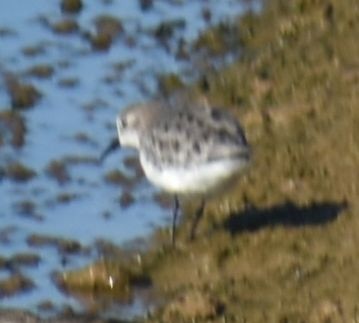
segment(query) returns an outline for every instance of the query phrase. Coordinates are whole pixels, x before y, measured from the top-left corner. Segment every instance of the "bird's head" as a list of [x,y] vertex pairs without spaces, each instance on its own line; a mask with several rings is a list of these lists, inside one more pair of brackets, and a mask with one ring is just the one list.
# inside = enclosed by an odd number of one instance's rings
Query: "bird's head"
[[117,133],[117,138],[114,138],[106,149],[101,156],[101,161],[114,150],[120,147],[130,147],[138,149],[140,145],[140,140],[147,128],[151,126],[163,107],[159,103],[155,101],[150,103],[133,105],[121,111],[118,115],[116,119]]

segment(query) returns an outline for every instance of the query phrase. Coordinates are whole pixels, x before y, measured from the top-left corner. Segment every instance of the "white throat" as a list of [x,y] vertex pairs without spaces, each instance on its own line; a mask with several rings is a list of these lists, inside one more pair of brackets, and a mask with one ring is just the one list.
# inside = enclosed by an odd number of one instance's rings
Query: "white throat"
[[125,129],[121,127],[119,119],[116,120],[116,121],[118,136],[119,141],[121,145],[122,146],[126,147],[130,147],[138,149],[140,144],[140,133],[138,129],[134,129],[129,127]]

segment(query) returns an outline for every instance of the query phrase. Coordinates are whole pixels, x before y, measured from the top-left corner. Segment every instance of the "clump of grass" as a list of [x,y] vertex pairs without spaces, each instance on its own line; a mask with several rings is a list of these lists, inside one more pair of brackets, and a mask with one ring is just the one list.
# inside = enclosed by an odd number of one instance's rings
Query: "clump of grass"
[[17,182],[25,182],[31,180],[35,175],[36,177],[36,172],[33,170],[24,165],[19,162],[15,162],[8,165],[5,171],[5,176],[10,179]]
[[127,189],[131,189],[138,181],[138,178],[135,176],[131,176],[125,175],[122,171],[118,170],[110,170],[105,176],[105,181],[114,185],[122,186]]
[[63,161],[57,160],[53,160],[55,161],[51,161],[47,167],[46,172],[49,176],[55,179],[59,184],[63,184],[67,183],[70,179],[70,176],[65,163]]
[[67,13],[78,13],[82,10],[83,6],[83,2],[80,0],[62,0],[60,4],[60,5],[62,12]]
[[34,288],[34,283],[28,278],[21,274],[15,274],[10,277],[5,279],[0,280],[0,299],[2,298],[9,297],[22,292],[28,291]]
[[178,75],[171,73],[167,74],[159,75],[158,80],[158,91],[165,96],[177,91],[179,91],[184,88],[184,84],[180,77]]
[[6,144],[6,138],[9,134],[11,138],[10,143],[13,147],[18,148],[22,147],[25,142],[26,128],[25,121],[23,117],[18,112],[14,111],[4,110],[6,111],[0,111],[0,124],[3,129],[0,134],[0,146]]
[[79,28],[78,22],[71,18],[64,18],[52,24],[51,27],[52,31],[57,34],[67,35],[68,34],[72,34],[78,32]]
[[11,100],[11,104],[12,108],[17,109],[26,109],[31,107],[35,105],[42,96],[39,90],[35,89],[37,88],[31,84],[21,82],[15,75],[8,73],[5,76],[6,86]]
[[31,67],[27,72],[28,74],[36,77],[42,79],[46,79],[52,77],[54,73],[54,69],[51,65],[43,64],[39,64]]

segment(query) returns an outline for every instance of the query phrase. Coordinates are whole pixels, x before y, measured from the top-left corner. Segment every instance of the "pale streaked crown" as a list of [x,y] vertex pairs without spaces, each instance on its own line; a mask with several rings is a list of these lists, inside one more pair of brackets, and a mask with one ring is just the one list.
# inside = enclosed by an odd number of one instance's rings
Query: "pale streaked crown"
[[119,141],[122,146],[132,147],[138,149],[140,145],[140,139],[144,132],[151,126],[158,116],[158,115],[163,108],[162,104],[156,101],[148,103],[134,105],[127,108],[120,112],[116,119],[116,121],[118,136]]

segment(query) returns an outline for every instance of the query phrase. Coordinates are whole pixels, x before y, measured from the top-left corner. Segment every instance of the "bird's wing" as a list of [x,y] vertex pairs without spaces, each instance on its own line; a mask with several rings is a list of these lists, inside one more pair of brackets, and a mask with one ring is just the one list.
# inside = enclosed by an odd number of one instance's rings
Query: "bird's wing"
[[212,108],[205,110],[199,108],[192,110],[173,110],[165,115],[146,133],[141,142],[141,147],[143,151],[154,164],[165,166],[186,167],[192,164],[201,164],[210,161],[228,158],[249,158],[249,149],[242,129],[236,120],[222,110]]

